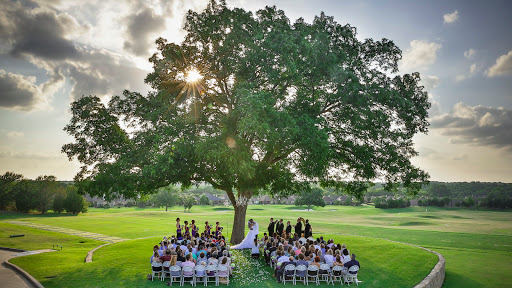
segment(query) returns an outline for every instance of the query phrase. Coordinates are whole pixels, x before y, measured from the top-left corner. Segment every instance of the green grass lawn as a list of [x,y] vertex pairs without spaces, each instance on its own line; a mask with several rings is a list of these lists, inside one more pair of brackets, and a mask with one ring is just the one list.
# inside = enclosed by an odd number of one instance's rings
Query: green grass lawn
[[[269,217],[280,218],[294,222],[297,217],[303,216],[312,222],[314,231],[329,238],[334,238],[348,245],[352,252],[356,253],[363,267],[360,276],[364,287],[411,287],[427,274],[435,262],[432,255],[412,247],[405,252],[400,250],[403,244],[392,248],[380,243],[391,243],[368,238],[349,236],[344,234],[383,238],[420,245],[441,252],[446,258],[446,279],[443,287],[509,287],[512,279],[508,271],[512,271],[512,211],[478,211],[462,209],[451,209],[416,207],[401,209],[382,210],[367,206],[358,207],[328,206],[310,211],[297,211],[304,209],[293,206],[258,206],[249,206],[247,215],[260,223],[260,227],[265,228]],[[34,276],[50,287],[64,287],[74,279],[82,279],[76,287],[109,287],[101,282],[124,286],[137,281],[137,286],[158,284],[147,283],[143,276],[149,272],[148,251],[157,238],[174,232],[175,218],[194,219],[199,223],[220,221],[226,232],[230,232],[233,215],[231,208],[194,206],[191,213],[184,213],[178,206],[167,212],[160,209],[125,208],[91,209],[89,213],[76,216],[51,214],[41,215],[0,214],[0,220],[13,220],[44,224],[132,239],[155,236],[155,238],[140,239],[107,246],[97,251],[93,263],[76,265],[75,269],[64,274],[71,275],[52,278],[34,271]],[[25,238],[10,238],[7,243],[4,235],[29,228],[1,223],[0,245],[25,249],[34,249],[33,244]],[[49,264],[53,253],[29,256],[12,260],[24,268],[32,262],[32,257],[48,257]],[[121,282],[112,282],[119,276],[109,276],[115,269],[123,271]],[[233,287],[249,287],[240,279],[235,279]],[[56,233],[50,233],[51,239],[69,238]],[[258,283],[258,286],[274,286],[273,281]],[[78,249],[87,245],[72,246],[70,241],[70,249]],[[4,226],[12,230],[4,234]],[[86,252],[79,256],[82,263]],[[415,260],[424,266],[414,266]],[[414,271],[420,274],[414,275],[406,271]]]

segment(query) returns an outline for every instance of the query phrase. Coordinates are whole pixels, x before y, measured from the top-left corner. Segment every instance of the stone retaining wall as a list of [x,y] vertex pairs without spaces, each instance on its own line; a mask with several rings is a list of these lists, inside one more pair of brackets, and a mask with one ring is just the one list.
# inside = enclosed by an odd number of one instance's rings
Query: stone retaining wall
[[429,275],[421,282],[413,288],[440,288],[442,285],[444,281],[445,275],[445,260],[443,256],[439,253],[419,246],[416,247],[418,247],[425,250],[435,254],[438,256],[438,262],[431,271]]

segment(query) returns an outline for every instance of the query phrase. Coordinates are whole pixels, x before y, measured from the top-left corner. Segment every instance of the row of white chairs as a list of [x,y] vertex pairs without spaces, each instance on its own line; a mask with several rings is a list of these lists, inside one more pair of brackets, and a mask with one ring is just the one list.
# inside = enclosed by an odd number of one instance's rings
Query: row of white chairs
[[171,266],[169,261],[162,263],[154,262],[151,264],[152,272],[151,280],[153,281],[154,277],[159,274],[161,281],[165,281],[166,277],[170,279],[170,287],[174,282],[179,283],[182,287],[186,281],[190,281],[194,287],[198,283],[203,283],[205,287],[210,283],[215,283],[215,286],[219,286],[221,277],[227,282],[224,284],[229,284],[229,277],[231,268],[227,265],[210,265],[206,266],[198,265],[194,267],[188,266],[181,267],[177,265]]
[[308,286],[310,282],[314,283],[318,286],[322,280],[327,284],[331,283],[334,285],[338,280],[342,286],[346,282],[350,287],[350,283],[356,283],[357,287],[360,281],[357,278],[358,266],[351,266],[346,274],[342,266],[335,266],[331,268],[328,264],[321,264],[320,268],[314,264],[308,267],[301,265],[296,266],[288,263],[284,268],[282,281],[285,286],[287,281],[291,281],[295,286],[298,280],[303,282],[303,284]]

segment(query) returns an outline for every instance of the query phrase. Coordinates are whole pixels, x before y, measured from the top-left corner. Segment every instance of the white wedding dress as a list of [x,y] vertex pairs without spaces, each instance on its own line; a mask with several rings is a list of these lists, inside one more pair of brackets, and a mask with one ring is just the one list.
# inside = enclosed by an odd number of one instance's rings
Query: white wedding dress
[[259,233],[259,229],[257,221],[256,223],[255,221],[253,226],[251,231],[250,229],[248,233],[241,243],[238,244],[231,247],[231,249],[250,249],[253,247],[254,243],[254,239]]

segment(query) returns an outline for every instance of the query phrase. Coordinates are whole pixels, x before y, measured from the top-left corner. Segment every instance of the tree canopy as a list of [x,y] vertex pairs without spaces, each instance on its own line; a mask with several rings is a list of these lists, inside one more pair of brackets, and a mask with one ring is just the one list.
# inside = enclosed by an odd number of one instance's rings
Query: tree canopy
[[[224,190],[235,209],[232,244],[242,241],[248,200],[262,191],[283,196],[310,189],[311,182],[346,190],[359,197],[366,190],[368,181],[375,179],[386,181],[388,189],[400,184],[415,192],[428,177],[426,173],[411,164],[410,158],[416,155],[411,138],[418,132],[428,132],[427,111],[430,105],[418,73],[398,75],[398,62],[401,58],[401,50],[390,40],[357,39],[355,27],[339,24],[323,12],[309,24],[300,18],[293,23],[277,7],[267,7],[254,13],[238,8],[228,8],[224,1],[211,1],[205,10],[199,13],[189,10],[185,24],[186,37],[182,44],[170,43],[161,38],[156,41],[158,51],[150,59],[154,70],[145,80],[154,90],[147,95],[127,91],[121,96],[114,96],[106,106],[95,96],[83,97],[72,103],[72,119],[64,130],[75,138],[75,142],[64,145],[62,149],[70,159],[76,157],[83,165],[75,180],[90,194],[121,193],[128,197],[153,192],[155,188],[177,183],[186,186],[201,182],[210,183],[215,189]],[[193,82],[189,76],[192,71],[201,75]]]
[[323,207],[325,206],[325,202],[323,199],[323,191],[321,188],[316,187],[312,188],[310,192],[304,191],[298,195],[298,196],[295,201],[295,205],[299,206],[304,205],[308,207],[308,210],[310,210],[312,205],[313,206],[318,206]]

